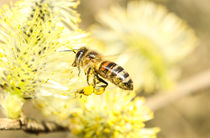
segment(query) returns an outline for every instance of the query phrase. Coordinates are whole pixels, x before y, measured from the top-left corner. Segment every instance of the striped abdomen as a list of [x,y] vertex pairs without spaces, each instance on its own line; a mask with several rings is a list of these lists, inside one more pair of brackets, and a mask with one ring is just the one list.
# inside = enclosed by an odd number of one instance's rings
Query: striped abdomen
[[113,62],[107,61],[103,61],[100,65],[98,69],[98,71],[99,75],[106,79],[107,79],[119,87],[126,90],[133,90],[133,82],[130,77],[128,73],[120,66]]

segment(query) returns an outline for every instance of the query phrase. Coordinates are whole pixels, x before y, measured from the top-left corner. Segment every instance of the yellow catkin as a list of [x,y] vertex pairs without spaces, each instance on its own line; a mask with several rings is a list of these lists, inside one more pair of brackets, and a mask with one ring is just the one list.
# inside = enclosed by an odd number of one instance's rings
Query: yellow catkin
[[[46,1],[38,0],[23,0],[9,6],[5,5],[1,10],[0,23],[0,63],[0,84],[3,89],[3,94],[16,95],[21,98],[31,98],[42,99],[42,96],[51,95],[73,98],[74,93],[69,93],[68,89],[75,89],[69,86],[69,77],[73,76],[68,71],[65,84],[62,76],[66,75],[66,70],[69,68],[72,58],[69,62],[62,59],[70,59],[71,54],[64,54],[58,50],[60,49],[69,48],[75,46],[75,45],[80,46],[85,44],[85,37],[88,36],[78,28],[79,17],[77,13],[72,9],[78,5],[78,0],[44,0]],[[22,104],[17,104],[21,107],[15,107],[11,108],[4,106],[5,111],[9,110],[8,113],[12,113],[15,108],[21,109]],[[58,70],[60,63],[66,64],[65,69],[62,65]],[[69,28],[65,27],[64,22],[69,23]],[[18,110],[16,117],[18,117],[21,111],[22,110]],[[39,104],[44,111],[43,105]],[[56,87],[51,83],[57,84],[57,87]]]

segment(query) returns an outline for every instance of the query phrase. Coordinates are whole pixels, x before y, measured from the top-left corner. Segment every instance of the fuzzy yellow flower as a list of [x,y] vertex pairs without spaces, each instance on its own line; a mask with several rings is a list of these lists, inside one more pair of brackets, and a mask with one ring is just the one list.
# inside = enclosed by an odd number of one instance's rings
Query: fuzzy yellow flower
[[79,136],[87,138],[104,138],[108,137],[113,138],[137,138],[135,137],[142,138],[156,138],[156,133],[160,130],[157,128],[145,128],[145,122],[153,118],[153,114],[144,104],[144,99],[140,98],[136,98],[132,100],[136,95],[132,93],[121,92],[123,90],[115,89],[114,88],[99,96],[95,95],[88,96],[85,104],[81,104],[81,107],[73,112],[70,118],[71,129],[73,133]]
[[[78,2],[73,0],[24,0],[15,4],[12,9],[5,6],[1,12],[0,27],[0,75],[1,73],[0,84],[3,91],[0,96],[2,106],[6,115],[11,118],[18,118],[21,112],[22,106],[27,98],[31,98],[33,102],[48,119],[53,120],[62,125],[69,126],[72,133],[78,136],[89,138],[90,137],[114,137],[112,138],[125,137],[130,138],[132,137],[155,138],[159,128],[145,128],[145,122],[153,118],[153,113],[143,104],[144,100],[140,98],[135,98],[135,94],[124,91],[111,84],[104,94],[100,95],[91,94],[93,88],[87,85],[85,73],[83,71],[78,77],[78,69],[72,66],[75,54],[73,53],[60,52],[66,49],[78,48],[86,45],[87,39],[86,39],[87,34],[81,31],[78,27],[79,18],[77,13],[71,9],[77,6]],[[85,94],[90,96],[81,95],[76,92],[84,88]],[[96,47],[86,46],[93,49],[103,49],[103,47]]]
[[42,110],[45,115],[57,122],[64,125],[69,126],[71,131],[75,136],[87,138],[104,138],[108,137],[113,138],[149,138],[156,138],[156,134],[159,132],[159,128],[146,128],[145,122],[153,118],[153,114],[144,104],[145,99],[141,98],[135,98],[134,92],[128,93],[117,88],[113,86],[108,88],[105,93],[101,95],[97,95],[83,96],[79,99],[73,99],[69,100],[64,97],[43,97],[40,103],[40,108],[45,108],[45,110]]
[[[13,4],[11,9],[7,6],[3,6],[3,8],[0,12],[0,59],[0,86],[2,87],[3,91],[1,98],[3,108],[7,108],[9,106],[3,105],[9,102],[4,102],[7,98],[14,99],[10,96],[16,94],[15,99],[19,98],[22,104],[17,104],[18,108],[21,108],[26,98],[39,98],[39,96],[53,94],[52,92],[59,92],[63,94],[75,95],[70,93],[69,82],[69,78],[72,78],[72,75],[68,75],[72,70],[68,71],[71,66],[68,60],[71,56],[71,54],[64,54],[58,51],[63,48],[77,46],[84,46],[86,34],[77,28],[77,24],[79,20],[78,14],[71,9],[75,8],[78,4],[78,2],[73,0],[62,0],[58,1],[54,0],[24,0]],[[4,110],[9,117],[17,117],[21,110],[15,115],[9,113],[13,112],[8,110],[8,109],[12,110],[12,107]],[[17,108],[15,102],[10,103],[14,103],[13,108]]]
[[128,63],[124,65],[128,70],[133,78],[136,88],[143,88],[147,91],[152,91],[156,89],[165,89],[169,88],[172,84],[174,79],[176,79],[178,71],[174,65],[178,61],[182,59],[193,50],[197,42],[197,38],[194,34],[193,30],[189,28],[187,24],[175,15],[175,14],[168,12],[166,8],[160,5],[147,1],[138,1],[133,2],[129,2],[126,9],[122,7],[118,6],[114,6],[107,10],[103,11],[99,14],[97,19],[100,25],[94,25],[91,29],[94,37],[101,43],[107,47],[108,51],[115,51],[112,53],[116,54],[121,53],[122,62]]

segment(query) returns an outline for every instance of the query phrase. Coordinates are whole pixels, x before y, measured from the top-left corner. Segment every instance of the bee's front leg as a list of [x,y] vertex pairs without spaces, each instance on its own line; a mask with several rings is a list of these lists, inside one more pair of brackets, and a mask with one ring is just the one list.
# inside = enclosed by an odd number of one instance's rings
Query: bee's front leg
[[75,59],[72,65],[73,67],[77,67],[79,72],[78,73],[78,77],[80,75],[81,71],[80,67],[81,65],[81,59],[79,58],[80,59]]

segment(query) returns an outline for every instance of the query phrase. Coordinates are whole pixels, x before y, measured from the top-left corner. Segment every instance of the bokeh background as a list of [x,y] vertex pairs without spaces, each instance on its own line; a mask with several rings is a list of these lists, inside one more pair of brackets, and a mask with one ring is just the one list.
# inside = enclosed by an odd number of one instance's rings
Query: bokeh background
[[[154,112],[155,118],[149,122],[148,121],[148,126],[156,126],[160,127],[161,131],[158,135],[159,138],[210,138],[210,109],[209,107],[210,87],[205,87],[192,94],[182,97],[178,99],[172,103],[160,108]],[[181,66],[182,72],[178,82],[181,82],[195,75],[206,71],[210,68],[210,64],[209,60],[210,56],[210,25],[209,27],[210,21],[210,7],[209,9],[210,1],[208,0],[152,0],[153,2],[161,4],[165,6],[169,11],[174,13],[181,18],[186,21],[189,26],[194,29],[200,41],[200,42],[194,51],[177,65]],[[87,30],[91,25],[96,23],[95,17],[98,12],[103,9],[108,9],[112,5],[116,3],[120,3],[120,5],[125,6],[130,0],[81,0],[81,3],[77,11],[81,14],[82,23],[81,21],[81,29]],[[20,131],[0,131],[0,137],[3,138],[18,137],[26,138],[38,137]],[[36,118],[42,118],[38,111],[31,106],[30,102],[23,108],[27,115]],[[46,138],[59,137],[65,137],[69,135],[68,133],[53,133],[51,134],[42,134],[38,136],[41,137]],[[0,0],[0,6],[11,1],[16,1],[14,0]]]

